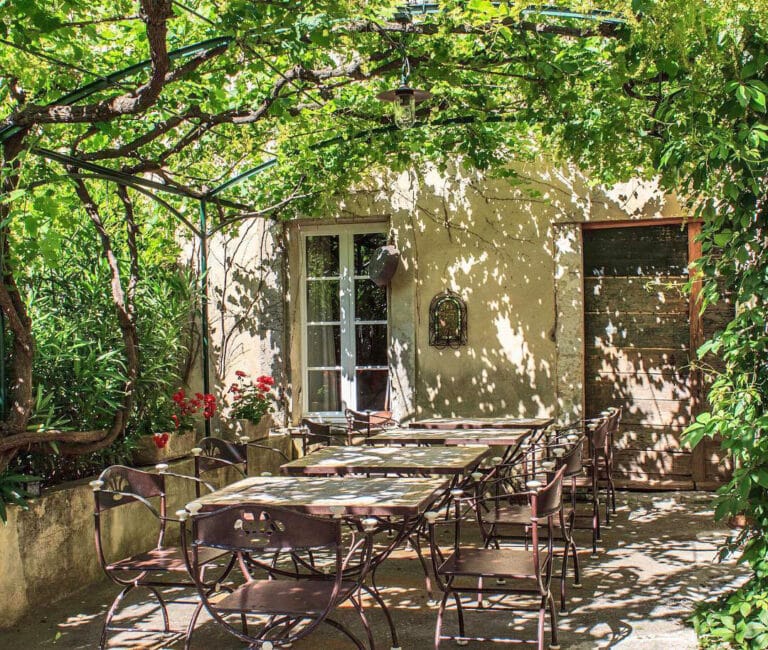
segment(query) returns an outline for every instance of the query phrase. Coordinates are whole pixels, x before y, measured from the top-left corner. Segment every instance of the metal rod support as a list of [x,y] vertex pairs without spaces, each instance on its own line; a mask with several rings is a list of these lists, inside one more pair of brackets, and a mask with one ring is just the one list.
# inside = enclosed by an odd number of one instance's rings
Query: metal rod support
[[[210,337],[208,313],[208,280],[207,276],[208,268],[207,217],[205,201],[201,200],[199,206],[199,215],[200,219],[199,228],[199,244],[200,248],[199,255],[200,277],[201,319],[201,334],[202,338],[201,345],[203,381],[203,393],[210,393]],[[205,436],[210,438],[211,432],[210,419],[205,419]]]

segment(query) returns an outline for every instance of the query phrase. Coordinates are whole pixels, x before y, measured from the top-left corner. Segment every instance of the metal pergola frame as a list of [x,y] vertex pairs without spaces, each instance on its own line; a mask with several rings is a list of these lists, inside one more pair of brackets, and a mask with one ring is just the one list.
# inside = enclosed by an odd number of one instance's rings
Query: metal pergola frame
[[[250,206],[226,199],[219,196],[229,189],[276,166],[280,161],[275,156],[233,177],[208,191],[198,192],[183,189],[113,169],[45,148],[35,147],[28,150],[34,155],[73,168],[89,172],[93,177],[135,189],[153,199],[170,212],[198,238],[199,252],[201,312],[201,355],[204,392],[210,393],[210,325],[208,315],[208,238],[220,228],[208,229],[208,204],[239,210],[252,210]],[[150,67],[152,61],[147,59],[105,76],[71,91],[46,105],[72,105]],[[553,5],[536,6],[532,5],[521,11],[521,16],[537,15],[557,18],[589,21],[615,28],[625,25],[627,20],[603,9],[584,13]],[[170,60],[184,59],[220,47],[227,47],[236,40],[234,35],[224,35],[172,50],[167,54]],[[197,226],[165,202],[153,195],[152,190],[198,201],[199,206]],[[393,16],[396,21],[409,22],[416,16],[424,16],[440,12],[439,2],[418,2],[411,0],[406,4],[401,6]],[[397,130],[396,125],[387,125],[361,131],[348,138],[336,137],[316,143],[308,148],[315,151],[352,139],[368,138]],[[474,115],[434,121],[429,123],[417,122],[413,127],[458,125],[476,123],[495,123],[515,120],[495,115],[479,121]],[[4,411],[6,404],[4,336],[0,336],[0,409]],[[0,145],[24,129],[10,124],[0,129]],[[5,316],[0,310],[0,333],[5,331]],[[211,432],[209,420],[205,420],[205,432],[208,437]],[[4,262],[0,250],[0,266]]]

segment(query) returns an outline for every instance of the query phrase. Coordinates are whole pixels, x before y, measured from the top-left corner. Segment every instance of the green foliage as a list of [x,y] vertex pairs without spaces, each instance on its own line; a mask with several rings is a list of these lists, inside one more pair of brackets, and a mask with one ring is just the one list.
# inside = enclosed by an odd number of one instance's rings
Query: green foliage
[[7,504],[15,504],[26,510],[28,506],[25,498],[26,494],[24,488],[24,484],[39,480],[40,477],[24,475],[8,472],[0,473],[0,520],[5,524],[7,520]]
[[40,480],[43,487],[48,487],[60,484],[64,482],[82,479],[100,474],[104,468],[115,464],[130,465],[132,461],[132,451],[135,446],[134,440],[129,439],[118,439],[113,445],[101,451],[75,456],[62,456],[55,453],[31,452],[21,452],[12,462],[10,470],[16,475],[26,479],[31,476],[31,480]]
[[[635,177],[654,178],[684,200],[689,215],[702,218],[703,307],[727,290],[738,303],[738,317],[699,351],[718,353],[726,364],[709,391],[709,411],[688,428],[690,445],[706,436],[719,438],[735,466],[732,480],[718,492],[716,516],[745,513],[755,525],[726,544],[724,553],[741,553],[759,581],[765,579],[768,550],[768,330],[765,307],[768,303],[768,112],[768,3],[706,0],[608,0],[600,5],[627,20],[615,38],[570,36],[520,29],[520,17],[546,27],[592,29],[592,22],[521,14],[531,3],[445,0],[439,12],[413,19],[427,34],[400,33],[391,20],[400,1],[310,0],[302,3],[201,0],[191,12],[178,2],[168,26],[170,48],[226,33],[236,37],[222,54],[171,85],[146,112],[106,123],[41,125],[30,136],[38,146],[66,150],[129,170],[146,167],[199,191],[276,156],[279,161],[262,174],[225,192],[226,197],[260,208],[300,195],[280,216],[322,215],[337,194],[383,170],[423,170],[428,163],[443,169],[454,161],[508,175],[509,163],[549,158],[583,168],[595,182],[611,183]],[[17,111],[18,87],[39,104],[147,55],[147,44],[134,2],[82,3],[66,0],[54,3],[0,3],[0,35],[8,45],[0,53],[0,110],[7,116]],[[82,214],[70,191],[61,185],[62,170],[26,153],[21,157],[22,189],[7,196],[15,266],[54,262]],[[434,97],[420,107],[420,126],[406,132],[389,129],[389,108],[375,94],[398,85],[403,52],[411,59],[411,85],[429,89]],[[103,378],[94,386],[115,400],[121,364],[102,355],[112,349],[105,344],[87,357],[87,372]],[[736,644],[736,622],[727,599],[713,606],[699,632]],[[262,106],[261,117],[245,125],[224,121],[184,140],[201,115]],[[63,322],[49,322],[38,344],[73,369],[74,362],[54,328],[65,328],[78,344],[86,338]],[[195,114],[156,138],[140,139],[151,128],[192,110]],[[306,74],[278,87],[296,66],[325,73],[319,78]],[[145,229],[162,228],[158,214],[144,203]],[[167,199],[183,215],[196,208],[190,201]],[[164,246],[161,236],[145,249],[162,258]],[[104,270],[93,262],[78,271],[94,278]],[[123,81],[130,88],[147,80],[143,71]],[[132,142],[140,142],[127,156],[112,150]],[[224,223],[233,213],[222,207],[212,218]],[[90,99],[110,97],[124,89],[107,88]],[[29,288],[50,302],[55,296],[33,284]],[[576,1],[571,8],[593,10],[594,4]],[[93,407],[83,395],[74,411]],[[94,422],[105,414],[94,407]],[[66,277],[60,267],[52,277]]]
[[768,648],[768,581],[755,577],[733,592],[713,602],[700,603],[692,619],[698,637],[702,647],[710,649],[745,648],[756,650]]

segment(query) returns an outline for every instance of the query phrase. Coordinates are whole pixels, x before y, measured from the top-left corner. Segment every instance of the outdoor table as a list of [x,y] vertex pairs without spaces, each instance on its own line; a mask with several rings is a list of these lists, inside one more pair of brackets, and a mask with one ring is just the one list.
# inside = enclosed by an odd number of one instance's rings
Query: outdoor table
[[395,480],[388,478],[289,477],[261,476],[245,478],[195,500],[202,505],[201,511],[238,504],[258,504],[288,508],[314,515],[332,515],[338,506],[343,507],[343,514],[358,516],[385,516],[412,517],[420,515],[446,486],[446,479],[412,478],[402,478]]
[[413,421],[408,424],[408,428],[445,430],[462,429],[541,429],[554,423],[554,418],[515,418],[501,417],[499,418],[431,418]]
[[[243,479],[195,500],[201,506],[200,511],[211,511],[219,507],[238,505],[262,505],[287,508],[314,515],[337,515],[356,523],[363,517],[380,517],[382,531],[393,531],[392,519],[400,520],[396,533],[383,549],[375,554],[368,571],[374,572],[396,547],[414,534],[418,535],[417,528],[423,514],[445,490],[448,481],[441,478],[385,478],[291,477],[260,476]],[[395,625],[374,581],[371,579],[371,592],[385,616],[389,625],[393,649],[400,646]],[[417,542],[415,547],[427,580],[428,576],[427,566]],[[362,572],[362,567],[355,568]]]
[[512,446],[517,444],[521,439],[532,432],[531,428],[504,429],[500,428],[478,429],[412,429],[392,429],[370,437],[366,442],[370,445],[442,445],[446,446],[469,445],[502,446]]
[[458,477],[472,471],[490,451],[488,446],[468,447],[428,447],[409,449],[406,454],[401,447],[342,446],[328,446],[309,455],[282,465],[281,469],[283,473],[291,475],[334,475],[357,474],[442,475]]

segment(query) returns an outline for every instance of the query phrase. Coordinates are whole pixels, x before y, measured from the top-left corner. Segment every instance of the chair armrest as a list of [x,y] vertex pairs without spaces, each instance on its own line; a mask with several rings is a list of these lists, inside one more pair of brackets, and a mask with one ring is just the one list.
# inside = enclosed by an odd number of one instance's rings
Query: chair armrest
[[[255,441],[248,441],[250,442],[244,443],[247,447],[251,447],[259,449],[264,449],[277,454],[281,456],[284,460],[289,461],[291,460],[287,454],[281,450],[264,444],[260,444]],[[262,438],[258,440],[266,440],[266,438]]]
[[211,492],[215,491],[216,488],[209,483],[199,478],[173,472],[167,471],[167,464],[157,464],[156,468],[160,474],[197,483],[206,487]]

